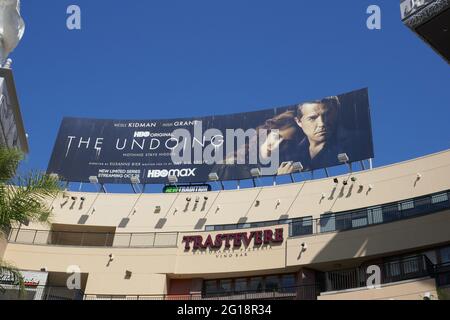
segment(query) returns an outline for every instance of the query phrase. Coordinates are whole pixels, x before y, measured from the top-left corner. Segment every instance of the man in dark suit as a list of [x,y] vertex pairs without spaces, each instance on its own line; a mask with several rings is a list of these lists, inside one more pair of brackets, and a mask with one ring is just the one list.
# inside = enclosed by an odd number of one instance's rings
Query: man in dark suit
[[350,132],[339,125],[339,115],[340,103],[338,97],[334,96],[318,101],[301,104],[297,106],[297,112],[296,121],[298,125],[302,130],[305,136],[299,144],[296,152],[303,165],[305,170],[327,167],[335,165],[337,160],[337,154],[346,152],[348,155],[351,150]]

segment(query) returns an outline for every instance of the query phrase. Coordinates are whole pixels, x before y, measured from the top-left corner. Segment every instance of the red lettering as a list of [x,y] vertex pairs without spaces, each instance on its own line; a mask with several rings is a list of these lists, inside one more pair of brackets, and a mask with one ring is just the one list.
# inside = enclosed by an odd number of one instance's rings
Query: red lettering
[[192,237],[190,236],[184,236],[182,242],[185,242],[185,250],[190,250],[190,244],[192,241]]
[[202,236],[197,236],[193,237],[194,239],[194,243],[193,248],[194,250],[198,250],[198,249],[202,248],[202,243],[203,239]]
[[217,234],[215,238],[214,247],[217,248],[221,248],[222,246],[222,234]]
[[203,248],[208,248],[209,246],[210,250],[213,246],[213,241],[210,234],[209,236],[208,234],[207,240],[206,238],[204,245],[203,243]]
[[262,240],[262,236],[263,232],[261,231],[256,231],[254,234],[254,245],[261,245],[263,241]]
[[226,248],[230,248],[231,244],[230,246],[230,237],[233,235],[227,234],[223,235],[222,234],[222,239],[226,240],[225,241],[225,246]]
[[272,230],[265,230],[264,233],[264,244],[270,244],[272,241],[273,234]]
[[249,237],[248,238],[247,233],[241,233],[243,241],[245,246],[248,247],[250,243],[254,236],[255,232],[251,232]]
[[242,244],[241,239],[242,233],[238,233],[234,235],[234,237],[233,246],[237,248],[241,247]]
[[275,236],[273,242],[274,242],[278,243],[283,242],[283,229],[281,228],[277,229],[275,229]]

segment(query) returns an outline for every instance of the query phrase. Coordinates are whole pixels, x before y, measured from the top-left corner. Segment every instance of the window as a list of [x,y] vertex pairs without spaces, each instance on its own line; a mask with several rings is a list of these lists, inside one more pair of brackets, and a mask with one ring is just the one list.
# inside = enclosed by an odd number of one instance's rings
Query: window
[[267,276],[265,280],[265,291],[269,291],[270,292],[274,291],[278,291],[280,286],[279,279],[279,277],[277,276]]
[[395,221],[396,220],[400,219],[401,215],[400,206],[399,204],[395,205],[396,204],[392,205],[384,206],[382,207],[383,217],[383,222]]
[[320,222],[320,231],[323,232],[335,231],[336,229],[336,225],[335,214],[331,213],[329,213],[321,215]]
[[410,201],[400,202],[399,205],[399,210],[406,210],[414,208],[414,201],[412,200],[408,200]]
[[440,254],[441,263],[450,263],[450,247],[446,247],[439,250]]
[[414,200],[410,200],[408,201],[400,202],[398,205],[399,211],[401,211],[401,215],[399,218],[403,216],[404,217],[412,216],[413,215],[417,213],[416,210],[412,210],[415,208]]
[[228,293],[232,291],[232,280],[230,279],[226,279],[224,280],[220,280],[219,282],[219,286],[218,291],[221,293]]
[[352,214],[347,213],[345,214],[339,214],[335,215],[336,225],[336,230],[342,230],[351,229],[352,225],[351,226],[352,220]]
[[450,199],[448,199],[448,195],[447,193],[443,193],[441,194],[433,195],[431,198],[431,203],[434,204],[445,202],[446,202]]
[[204,282],[204,288],[205,294],[213,294],[218,292],[217,285],[217,281],[215,280],[209,280]]
[[256,292],[258,292],[263,291],[264,287],[263,282],[263,278],[261,277],[254,277],[250,279],[249,286],[249,291]]
[[367,209],[368,213],[368,223],[371,224],[375,224],[382,223],[383,221],[383,211],[381,206],[378,206],[376,207],[369,208]]
[[366,226],[368,223],[368,212],[366,211],[361,211],[353,213],[352,213],[351,217],[352,223],[352,228],[356,228]]
[[300,219],[296,219],[292,222],[291,227],[291,232],[292,236],[306,235],[314,233],[313,232],[313,223],[312,216],[308,216],[310,217],[305,217]]
[[241,279],[236,279],[234,283],[234,291],[237,292],[243,292],[247,291],[247,279],[245,278],[239,278]]
[[283,288],[283,292],[295,292],[296,290],[295,285],[296,287],[296,278],[294,274],[290,274],[286,275],[282,275],[281,278],[281,287]]

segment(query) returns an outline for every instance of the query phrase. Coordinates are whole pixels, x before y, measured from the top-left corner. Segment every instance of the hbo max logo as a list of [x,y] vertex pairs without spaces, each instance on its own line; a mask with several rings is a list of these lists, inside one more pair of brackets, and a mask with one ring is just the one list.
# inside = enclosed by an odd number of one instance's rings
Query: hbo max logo
[[170,176],[182,177],[186,177],[195,176],[195,172],[196,168],[192,168],[192,169],[187,168],[185,169],[177,169],[165,170],[167,169],[161,170],[149,170],[147,174],[148,179],[149,178],[164,178]]

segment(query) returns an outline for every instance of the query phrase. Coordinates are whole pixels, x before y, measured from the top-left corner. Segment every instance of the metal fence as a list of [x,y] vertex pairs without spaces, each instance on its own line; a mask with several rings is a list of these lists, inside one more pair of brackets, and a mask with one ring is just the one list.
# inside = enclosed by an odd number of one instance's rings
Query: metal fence
[[[411,279],[415,279],[427,276],[434,276],[434,266],[430,260],[424,255],[418,255],[416,256],[394,260],[380,264],[373,264],[380,268],[380,284],[396,282]],[[369,272],[368,267],[370,266],[362,266],[357,268],[333,271],[329,271],[322,274],[322,291],[337,291],[355,288],[366,287],[373,284],[372,282],[368,283],[369,277],[373,275],[373,271]]]
[[282,287],[268,291],[259,291],[225,292],[214,294],[200,294],[160,295],[102,295],[88,294],[84,296],[84,300],[265,300],[315,300],[320,292],[317,284],[290,287]]
[[26,286],[22,292],[17,286],[9,285],[2,285],[3,290],[0,290],[0,300],[83,300],[84,294],[82,290],[71,290],[66,287],[46,286]]
[[13,243],[40,245],[70,246],[103,247],[134,248],[148,247],[157,248],[162,248],[177,247],[178,239],[178,232],[166,233],[117,233],[83,232],[54,231],[48,230],[35,230],[12,228],[8,237],[8,242]]
[[446,209],[450,209],[450,191],[437,193],[396,202],[377,206],[337,213],[330,212],[322,214],[320,218],[313,219],[312,216],[300,218],[287,219],[248,223],[205,226],[207,231],[214,231],[249,228],[259,228],[285,224],[289,224],[289,237],[305,236],[330,232],[343,231],[361,228],[379,224],[387,223],[425,215],[441,211]]
[[[289,224],[289,237],[297,237],[332,232],[351,230],[427,215],[450,208],[450,191],[438,193],[382,205],[339,213],[325,213],[319,218],[315,219],[308,217],[248,223],[210,226],[205,227],[205,231],[233,230],[251,228],[260,228],[285,224]],[[179,232],[159,233],[155,232],[145,233],[106,233],[35,230],[14,228],[9,231],[8,242],[41,245],[81,246],[114,247],[133,248],[146,247],[177,247]]]

